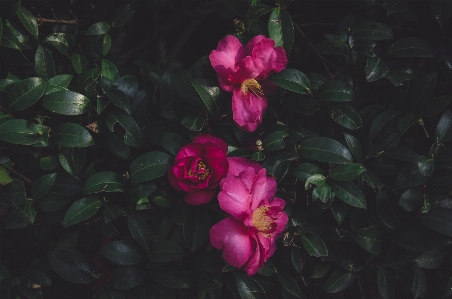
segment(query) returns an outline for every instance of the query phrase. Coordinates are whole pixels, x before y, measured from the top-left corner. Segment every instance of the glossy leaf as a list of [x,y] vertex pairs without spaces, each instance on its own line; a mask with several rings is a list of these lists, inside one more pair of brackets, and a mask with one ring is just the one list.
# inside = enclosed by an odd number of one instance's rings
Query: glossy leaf
[[213,117],[218,117],[220,107],[222,103],[222,96],[223,98],[222,92],[219,87],[211,82],[206,80],[196,79],[192,79],[191,82],[193,86],[198,93],[208,110]]
[[45,80],[36,77],[32,77],[24,80],[16,84],[8,91],[7,96],[7,100],[9,104],[9,110],[14,111],[21,111],[31,106],[39,100],[44,93],[46,87]]
[[113,104],[130,115],[131,113],[130,105],[129,100],[126,94],[123,92],[115,88],[112,88],[107,92],[104,94],[110,99]]
[[351,272],[346,272],[342,270],[337,270],[330,276],[323,287],[323,292],[328,293],[337,293],[349,287],[353,282],[355,278],[355,273]]
[[378,57],[368,57],[367,59],[367,63],[365,71],[366,77],[367,82],[373,82],[378,80],[384,77],[388,74],[389,71],[389,67]]
[[106,115],[105,122],[111,132],[115,131],[114,130],[114,124],[118,123],[125,129],[124,142],[127,145],[139,148],[141,147],[142,140],[140,130],[137,124],[133,118],[129,115],[120,110],[114,110]]
[[34,182],[32,187],[31,192],[33,199],[38,200],[45,196],[50,190],[54,183],[57,175],[58,174],[54,173],[52,174],[48,174],[41,177]]
[[335,121],[342,126],[348,129],[353,130],[357,129],[362,127],[362,122],[360,117],[358,113],[349,105],[345,103],[332,103],[328,105],[328,115]]
[[332,182],[328,181],[329,185],[330,185],[332,190],[339,199],[352,206],[359,208],[366,208],[367,206],[365,198],[361,191],[356,185],[351,182]]
[[147,250],[148,249],[151,242],[151,238],[149,229],[144,219],[137,213],[133,212],[134,213],[129,213],[128,220],[128,226],[130,231],[132,235],[135,239],[141,246]]
[[124,192],[125,188],[122,182],[123,179],[122,176],[117,173],[109,171],[103,171],[94,174],[88,178],[83,189],[83,194],[90,194],[102,192]]
[[435,137],[438,143],[443,143],[449,141],[452,137],[452,112],[448,108],[442,115],[439,121],[438,122],[435,133]]
[[257,5],[250,7],[247,12],[247,19],[249,28],[254,22],[256,22],[262,16],[268,13],[274,9],[270,6],[263,4],[257,4]]
[[265,151],[274,151],[279,150],[284,148],[285,144],[283,139],[287,136],[289,135],[289,134],[283,131],[275,131],[268,135],[263,141],[263,146]]
[[46,43],[52,45],[62,53],[67,56],[69,55],[69,49],[73,47],[73,42],[72,38],[68,35],[64,33],[53,33],[42,40],[42,43]]
[[434,53],[432,48],[425,40],[415,37],[407,37],[401,39],[394,42],[389,53],[389,57],[434,57]]
[[349,164],[345,164],[337,167],[330,172],[329,177],[330,178],[337,181],[354,181],[361,173],[366,171],[366,168],[360,164],[350,163]]
[[384,24],[375,22],[369,20],[367,21],[363,21],[352,27],[351,34],[354,39],[365,39],[376,40],[393,39],[393,32],[389,27]]
[[301,240],[305,249],[310,255],[318,257],[323,256],[328,256],[328,251],[326,246],[324,242],[317,234],[313,233],[306,233],[301,236]]
[[52,251],[48,255],[49,261],[52,268],[60,277],[67,281],[74,283],[88,284],[94,282],[98,278],[97,274],[97,270],[95,265],[88,256],[80,252],[70,249],[61,249]]
[[55,130],[55,138],[59,145],[66,147],[86,147],[94,145],[94,141],[90,133],[86,129],[75,123],[71,123],[67,122],[69,123],[64,123],[59,125]]
[[31,12],[22,6],[20,6],[17,11],[17,15],[19,19],[26,29],[37,39],[38,39],[39,30],[38,29],[38,24],[35,18]]
[[161,144],[169,153],[173,155],[177,155],[180,150],[187,144],[188,144],[188,141],[187,141],[179,135],[174,133],[168,132],[166,132],[161,135],[159,139]]
[[85,56],[78,53],[74,53],[72,56],[72,65],[76,73],[80,74],[87,70],[87,66],[88,64],[87,59]]
[[261,285],[260,286],[259,282],[249,276],[246,275],[241,273],[234,273],[234,276],[237,289],[239,294],[242,299],[254,299],[267,298],[265,291]]
[[286,68],[279,73],[272,75],[269,80],[279,86],[290,91],[302,94],[306,94],[311,92],[311,84],[309,78],[303,73],[295,69]]
[[65,215],[63,219],[63,224],[66,226],[70,226],[80,222],[88,219],[94,215],[99,209],[102,205],[101,201],[95,197],[85,197],[87,198],[82,198],[76,201],[70,206]]
[[351,153],[355,159],[356,160],[360,161],[363,157],[363,150],[361,144],[358,139],[351,135],[346,133],[343,133],[349,149],[350,149]]
[[299,153],[307,158],[323,162],[338,164],[343,164],[347,163],[352,162],[352,157],[350,153],[347,148],[337,141],[335,140],[323,137],[313,137],[305,140],[300,143],[300,148]]
[[89,27],[87,31],[86,30],[85,35],[102,35],[106,33],[110,30],[110,25],[106,22],[97,22]]
[[62,91],[57,91],[50,94],[46,95],[42,98],[41,105],[45,108],[51,111],[59,114],[68,115],[79,115],[88,112],[90,102],[88,98],[81,94],[72,91],[66,90],[60,90]]
[[422,184],[428,181],[434,169],[434,163],[433,159],[429,159],[423,156],[419,156],[414,162],[410,162],[406,164],[400,171],[397,176],[395,183],[398,188],[404,188],[417,186]]
[[372,254],[377,255],[381,253],[384,233],[374,226],[365,228],[355,231],[352,235],[352,237],[358,245],[360,245],[363,249]]
[[105,257],[112,261],[121,265],[133,265],[139,263],[144,259],[140,251],[131,243],[125,240],[114,241],[106,244],[100,251]]
[[162,152],[153,151],[143,154],[138,157],[131,163],[129,172],[130,178],[131,183],[137,183],[152,180],[161,176],[166,175],[169,167],[172,166],[172,159],[169,155]]
[[290,52],[294,41],[294,29],[293,25],[292,20],[289,14],[285,9],[279,7],[274,9],[270,15],[269,19],[268,24],[269,37],[275,41],[275,46],[281,46],[285,49],[287,56]]
[[330,80],[320,86],[319,91],[319,101],[339,102],[350,101],[353,99],[353,91],[351,87],[346,83],[342,81],[334,80]]

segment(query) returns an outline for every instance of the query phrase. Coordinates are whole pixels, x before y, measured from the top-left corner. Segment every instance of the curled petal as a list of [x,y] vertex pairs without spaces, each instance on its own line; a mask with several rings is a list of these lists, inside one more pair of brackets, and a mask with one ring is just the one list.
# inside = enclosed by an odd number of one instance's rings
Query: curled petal
[[245,158],[239,157],[228,157],[229,167],[228,176],[232,175],[233,176],[239,176],[240,173],[250,167],[253,168],[256,173],[262,168],[259,163],[250,160]]
[[257,245],[255,250],[244,269],[249,276],[253,275],[257,273],[259,269],[259,268],[263,266],[262,258],[263,258],[260,245],[258,242],[257,238],[254,234],[253,236],[252,234],[253,240]]
[[247,56],[246,50],[241,43],[235,36],[229,35],[222,39],[218,44],[217,49],[212,51],[209,57],[211,64],[220,77],[227,78],[232,73],[236,71],[236,63],[240,61]]
[[239,220],[243,220],[249,210],[251,205],[251,201],[250,190],[244,182],[240,178],[229,176],[221,181],[221,190],[218,196],[219,205],[221,209],[234,217]]
[[277,189],[277,185],[276,180],[272,177],[267,177],[266,169],[262,168],[257,174],[255,178],[253,187],[251,192],[252,196],[251,203],[251,209],[254,210],[258,208],[264,201],[268,202],[273,198],[275,194]]
[[225,153],[227,153],[228,149],[228,147],[226,143],[221,139],[207,134],[200,134],[195,137],[193,141],[195,143],[205,144],[208,143],[212,143],[216,145]]
[[232,92],[237,86],[233,84],[229,83],[229,80],[228,82],[227,78],[228,77],[224,78],[220,76],[218,78],[219,85],[221,89],[227,92]]
[[187,157],[198,157],[202,155],[204,150],[204,146],[202,144],[194,143],[190,143],[182,148],[178,153],[175,158],[175,164],[177,164],[182,160]]
[[249,92],[245,95],[239,88],[233,90],[232,103],[233,118],[237,125],[243,130],[249,132],[254,132],[262,122],[262,117],[263,113],[267,107],[268,100],[265,96],[258,97],[251,92]]
[[213,226],[210,231],[210,240],[212,245],[216,248],[222,250],[224,259],[231,265],[240,268],[246,264],[256,249],[256,245],[250,237],[247,228],[241,223],[232,217],[228,217]]
[[259,59],[254,59],[250,56],[246,56],[244,59],[237,63],[237,70],[233,73],[228,76],[228,81],[233,84],[242,84],[245,80],[250,79],[256,78],[264,69],[262,61]]
[[195,205],[205,204],[209,202],[214,196],[215,194],[215,190],[209,189],[211,190],[202,190],[191,192],[186,192],[184,195],[184,199],[188,204]]
[[257,78],[259,80],[263,80],[267,78],[274,72],[279,72],[285,68],[288,62],[288,60],[284,49],[279,46],[275,48],[275,43],[272,39],[260,36],[253,38],[247,46],[247,50],[252,53],[252,57],[254,60],[258,59],[262,61],[263,69]]

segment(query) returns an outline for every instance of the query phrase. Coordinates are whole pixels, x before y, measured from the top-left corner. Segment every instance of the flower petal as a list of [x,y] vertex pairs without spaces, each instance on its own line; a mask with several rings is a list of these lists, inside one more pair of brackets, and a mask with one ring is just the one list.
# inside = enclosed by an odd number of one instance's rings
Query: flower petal
[[252,57],[254,60],[258,59],[262,61],[263,67],[263,71],[259,75],[257,79],[262,80],[267,78],[274,72],[279,72],[285,68],[288,62],[288,60],[284,49],[279,46],[275,48],[275,43],[272,39],[260,36],[258,36],[249,41],[247,48],[248,52],[252,53]]
[[243,220],[246,216],[246,214],[249,210],[251,205],[251,200],[250,189],[248,189],[245,183],[239,178],[231,176],[229,176],[221,181],[221,190],[218,196],[219,205],[221,209],[229,214],[239,220]]
[[249,276],[256,274],[261,266],[263,266],[262,257],[263,259],[260,246],[256,236],[254,234],[253,239],[253,240],[257,245],[255,250],[244,269]]
[[186,192],[184,195],[184,199],[188,204],[195,205],[205,204],[207,203],[214,197],[215,193],[215,189],[203,189],[205,190],[201,190],[192,192]]
[[231,73],[228,77],[228,81],[233,84],[242,84],[245,80],[250,79],[256,78],[264,69],[263,62],[259,59],[254,59],[250,56],[246,56],[244,59],[237,63],[237,68],[235,72]]
[[195,137],[193,141],[195,143],[205,144],[208,143],[212,143],[216,145],[225,153],[229,152],[228,151],[228,147],[226,143],[221,139],[207,134],[200,134]]
[[223,257],[232,266],[240,268],[248,261],[255,250],[257,244],[253,244],[248,233],[248,229],[238,221],[232,217],[228,217],[213,226],[210,231],[210,241],[213,246],[218,249],[223,250]]
[[262,122],[262,117],[263,113],[267,107],[268,102],[266,96],[258,97],[250,92],[246,96],[239,88],[233,90],[232,103],[233,119],[240,128],[241,129],[248,132],[254,132]]
[[250,167],[254,169],[256,173],[262,168],[259,163],[250,160],[245,158],[239,157],[228,157],[229,167],[228,176],[232,175],[235,176],[239,176],[240,173]]
[[242,60],[247,54],[246,50],[241,43],[235,36],[229,35],[222,39],[218,44],[217,49],[212,51],[209,57],[211,64],[220,77],[227,78],[232,73],[236,71],[236,63]]
[[263,168],[257,173],[252,190],[251,191],[252,197],[251,208],[253,211],[259,207],[263,201],[269,201],[273,198],[275,194],[277,189],[277,185],[276,180],[272,177],[267,177],[266,171],[267,170]]
[[182,148],[178,153],[175,158],[175,164],[177,164],[183,159],[188,156],[193,157],[197,157],[201,156],[204,150],[204,146],[201,144],[194,143],[190,143]]

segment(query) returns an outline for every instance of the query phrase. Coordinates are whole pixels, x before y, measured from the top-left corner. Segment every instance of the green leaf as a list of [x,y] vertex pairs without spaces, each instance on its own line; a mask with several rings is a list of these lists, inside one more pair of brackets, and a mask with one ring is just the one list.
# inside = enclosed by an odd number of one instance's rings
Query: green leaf
[[433,159],[429,159],[424,156],[419,156],[414,162],[410,162],[406,164],[402,168],[398,174],[396,178],[395,184],[397,188],[403,188],[414,187],[423,184],[429,180],[432,173],[434,169],[434,163]]
[[129,172],[130,176],[130,182],[137,183],[152,180],[159,177],[167,174],[168,170],[172,165],[172,158],[168,154],[161,152],[156,151],[152,151],[147,153],[143,154],[138,157],[131,163]]
[[76,175],[84,166],[86,159],[86,152],[84,148],[61,148],[61,152],[58,156],[59,161],[62,167],[71,175]]
[[26,29],[37,39],[38,39],[39,30],[38,28],[38,24],[35,18],[32,13],[22,6],[21,5],[17,11],[17,15],[19,19]]
[[54,250],[49,253],[48,254],[50,265],[57,275],[65,280],[73,283],[88,284],[93,282],[98,279],[96,266],[91,260],[91,258],[80,252],[70,249],[57,249],[59,250]]
[[295,69],[286,68],[279,73],[273,74],[268,80],[283,88],[297,93],[303,94],[307,94],[311,92],[311,83],[308,77],[303,73]]
[[91,194],[101,192],[124,192],[125,190],[124,186],[122,182],[123,178],[122,176],[114,172],[108,171],[104,171],[102,172],[96,173],[88,178],[83,189],[83,194]]
[[420,119],[419,115],[409,114],[407,115],[406,115],[398,121],[397,126],[399,130],[402,135],[413,125],[419,121]]
[[56,75],[55,66],[54,61],[49,51],[44,47],[40,45],[39,44],[35,55],[35,72],[38,77],[41,77],[47,80]]
[[260,286],[259,282],[249,276],[246,275],[241,273],[234,272],[234,277],[237,289],[239,294],[242,299],[256,299],[267,298],[265,291],[261,285]]
[[389,68],[389,71],[386,76],[392,83],[396,86],[402,85],[404,81],[413,79],[414,77],[414,72],[412,68],[407,64],[404,63],[400,61],[385,61]]
[[201,131],[204,126],[205,122],[204,117],[198,115],[192,114],[190,114],[182,119],[181,123],[190,130],[193,131]]
[[64,33],[53,33],[42,40],[42,43],[46,43],[51,45],[58,49],[60,52],[67,56],[69,55],[69,51],[72,46],[73,46],[73,42],[72,37]]
[[329,101],[338,102],[351,101],[353,98],[353,91],[351,87],[346,83],[342,81],[334,80],[330,80],[320,86],[319,91],[319,101]]
[[263,4],[257,4],[257,5],[250,7],[247,12],[247,26],[250,27],[255,22],[262,16],[268,13],[274,9],[270,6]]
[[383,157],[387,157],[392,158],[398,160],[410,162],[415,162],[416,160],[419,156],[416,152],[409,148],[403,147],[395,147],[385,150],[382,154]]
[[[31,203],[26,203],[23,210],[19,207],[13,210],[6,220],[5,223],[5,227],[8,229],[18,229],[23,227],[34,222],[35,215],[36,214],[32,215],[26,211],[26,207],[30,208]],[[37,213],[34,211],[33,209],[34,213]]]
[[[164,239],[168,234],[171,230],[173,226],[173,221],[171,216],[171,210],[166,209],[162,209],[155,217],[152,221],[150,227],[151,232],[155,241],[159,241]],[[182,239],[181,242],[183,242]]]
[[443,235],[452,236],[452,209],[440,207],[433,207],[429,212],[425,214],[420,217],[421,222],[429,228]]
[[54,183],[57,175],[58,174],[54,173],[52,174],[48,174],[43,176],[38,179],[33,183],[31,191],[32,197],[34,200],[38,200],[45,196],[50,190]]
[[115,110],[107,114],[105,118],[105,123],[108,127],[111,132],[113,132],[115,123],[118,123],[125,129],[124,142],[126,144],[140,149],[142,140],[140,130],[137,124],[133,118],[129,115],[120,110]]
[[390,271],[380,267],[381,268],[378,268],[377,280],[379,292],[383,299],[390,299],[394,298],[395,288],[395,280],[394,276]]
[[301,298],[305,299],[305,295],[301,292],[297,283],[293,276],[285,272],[277,272],[276,276],[282,288],[281,287],[281,291],[284,299],[288,296],[284,296],[286,292],[291,295],[289,298]]
[[272,12],[269,18],[268,25],[269,37],[275,41],[275,46],[281,46],[286,50],[287,56],[290,52],[294,41],[294,27],[290,16],[288,12],[284,9],[280,7],[276,7]]
[[377,214],[379,218],[383,224],[390,228],[394,228],[399,222],[395,210],[395,208],[392,202],[388,197],[383,189],[380,188],[377,193],[376,200],[376,208]]
[[69,147],[80,147],[78,148],[86,147],[94,145],[94,141],[88,130],[75,123],[63,123],[58,126],[55,130],[55,138],[56,142],[58,142],[60,146]]
[[31,123],[25,120],[21,119],[11,119],[0,124],[0,139],[9,143],[16,144],[28,145],[32,145],[40,143],[44,137],[48,136],[50,128],[37,124]]
[[373,40],[367,39],[356,39],[356,40],[351,36],[350,35],[349,42],[349,43],[353,51],[368,57],[375,57],[376,55],[374,49],[377,43]]
[[45,108],[51,111],[59,114],[68,115],[79,115],[88,112],[90,103],[89,99],[82,94],[67,90],[60,90],[62,91],[57,91],[50,94],[46,95],[42,98],[41,105]]
[[315,46],[314,50],[319,53],[323,54],[342,55],[349,55],[349,51],[347,46],[345,43],[344,39],[338,36],[330,34],[328,34],[324,36],[328,39],[322,41]]
[[122,208],[121,207],[114,204],[107,204],[103,210],[102,214],[104,223],[106,223],[110,222],[118,217],[118,216],[123,215],[127,215],[127,212]]
[[137,248],[131,243],[125,240],[119,240],[115,241],[106,244],[100,251],[105,257],[114,262],[121,265],[133,265],[139,263],[144,259],[139,249]]
[[317,234],[308,232],[302,235],[301,238],[302,243],[307,252],[312,256],[320,257],[321,256],[328,256],[328,251],[326,246],[324,242]]
[[[53,77],[50,78],[47,82],[47,88],[49,88],[53,86],[57,86],[59,87],[66,88],[70,83],[73,77],[73,75],[65,74],[60,74],[62,75],[57,75]],[[46,92],[47,94],[47,89]]]
[[115,28],[121,27],[125,25],[131,19],[135,12],[135,8],[132,4],[128,3],[128,4],[123,5],[116,9],[112,14],[110,18],[110,25]]
[[431,11],[433,15],[437,22],[443,30],[445,24],[451,13],[452,9],[452,4],[450,1],[446,0],[435,0],[431,2]]
[[389,109],[381,113],[377,116],[374,119],[371,124],[369,132],[369,139],[373,139],[386,131],[391,127],[396,124],[399,119],[401,118],[402,114],[398,111],[393,109]]
[[150,273],[152,277],[158,282],[163,285],[170,288],[190,288],[191,284],[187,273],[179,264],[175,263],[168,263],[159,267],[150,269]]
[[408,38],[403,38],[394,42],[392,46],[388,56],[393,57],[434,57],[434,52],[431,46],[424,40],[419,38],[413,37],[406,37]]
[[172,241],[168,240],[163,240],[155,243],[149,248],[148,258],[153,261],[158,262],[166,262],[174,260],[183,256],[186,254],[185,250],[181,248],[178,244]]
[[427,103],[434,91],[437,77],[437,73],[433,73],[426,76],[417,81],[413,86],[410,91],[408,102],[410,105],[412,111],[419,111],[421,107],[422,107]]
[[114,288],[118,290],[128,290],[133,288],[137,286],[143,282],[146,277],[146,273],[144,269],[139,265],[126,265],[128,266],[119,267],[115,270],[111,276],[110,281],[110,285]]
[[145,221],[139,214],[135,212],[131,212],[128,216],[128,226],[130,231],[132,235],[135,239],[141,246],[147,250],[148,249],[151,242],[151,238],[149,229]]
[[45,80],[35,77],[31,77],[33,78],[28,78],[16,84],[8,91],[7,96],[7,100],[9,103],[9,110],[13,111],[21,111],[31,106],[39,100],[44,93],[46,87]]
[[102,59],[101,66],[102,64],[102,69],[101,76],[107,78],[111,80],[115,80],[119,78],[119,72],[115,64],[110,61],[106,59]]
[[358,175],[362,174],[361,173],[366,171],[366,168],[360,164],[351,163],[347,164],[341,165],[331,171],[328,177],[331,179],[338,181],[353,181],[357,179]]
[[263,146],[265,151],[274,151],[279,150],[284,148],[285,144],[283,140],[285,137],[289,135],[289,134],[283,131],[275,131],[268,135],[263,141]]
[[16,30],[10,25],[8,19],[6,22],[6,26],[3,26],[3,25],[0,19],[1,28],[3,31],[0,41],[0,45],[4,46],[5,47],[15,49],[21,51],[22,44],[19,38],[16,34]]
[[178,153],[188,142],[178,134],[170,132],[166,132],[162,134],[161,135],[159,139],[161,144],[167,151],[173,155],[177,155]]
[[350,153],[347,148],[337,141],[332,139],[321,137],[313,137],[305,140],[300,143],[299,153],[307,158],[323,162],[329,163],[340,164],[344,164],[352,162],[352,157]]
[[401,247],[409,250],[422,251],[427,251],[440,249],[445,247],[449,245],[448,239],[444,236],[429,229],[425,226],[418,222],[410,222],[412,223],[407,223],[403,226],[396,228],[394,232],[393,241],[397,243]]
[[74,53],[73,55],[72,53],[72,65],[76,73],[80,74],[86,71],[88,64],[87,60],[85,56],[78,53]]
[[331,210],[332,212],[334,217],[339,225],[341,225],[343,222],[347,213],[347,206],[343,202],[338,200],[334,200],[331,205]]
[[102,202],[96,197],[86,197],[80,199],[76,201],[70,206],[65,215],[63,219],[63,225],[70,226],[80,222],[88,219],[94,215],[99,209],[102,205]]
[[421,255],[415,259],[415,261],[420,267],[428,269],[434,269],[438,268],[442,265],[444,258],[444,254],[439,250],[431,250],[433,251],[429,251],[425,252]]
[[220,107],[222,103],[223,94],[217,84],[212,82],[205,79],[191,79],[191,83],[201,98],[210,113],[214,118],[218,117]]
[[373,21],[367,20],[354,25],[351,31],[351,36],[355,39],[365,39],[376,40],[393,39],[393,33],[391,29],[386,25],[381,23],[377,23]]
[[220,273],[215,273],[215,274],[204,272],[206,271],[201,271],[199,272],[194,272],[190,273],[190,277],[193,284],[199,288],[204,291],[218,289],[222,287],[223,286]]
[[360,142],[353,136],[349,134],[345,133],[343,133],[348,146],[354,158],[359,161],[360,160],[364,157],[363,150]]
[[323,170],[319,167],[313,164],[308,163],[304,163],[299,165],[293,169],[292,173],[297,179],[301,181],[302,184],[305,184],[306,180],[313,175],[318,174],[324,174]]
[[184,220],[183,227],[183,234],[186,245],[190,252],[193,252],[201,246],[209,235],[210,225],[210,220],[209,213],[205,209],[201,208],[194,208],[189,210]]
[[437,114],[444,110],[451,102],[452,100],[452,94],[448,94],[443,96],[431,99],[425,104],[422,107],[419,112],[422,116],[429,117]]
[[355,273],[351,272],[346,272],[342,270],[336,270],[328,279],[323,287],[323,292],[328,293],[337,293],[342,291],[348,287],[352,284],[355,278]]
[[113,102],[113,104],[130,115],[131,113],[129,100],[126,94],[123,92],[113,87],[110,90],[104,94]]
[[381,253],[384,234],[375,226],[365,228],[354,231],[352,237],[358,245],[360,245],[363,249],[372,254],[377,255]]
[[348,129],[353,130],[357,129],[362,127],[362,122],[360,117],[358,113],[349,105],[345,103],[332,103],[328,105],[328,115],[335,121],[339,124]]
[[373,82],[378,80],[384,77],[388,74],[389,71],[389,67],[378,57],[367,57],[367,64],[365,69],[366,79],[368,83]]
[[402,207],[407,211],[412,211],[422,206],[424,199],[425,196],[422,191],[417,188],[410,188],[403,192],[398,202],[398,205]]
[[116,290],[112,288],[108,287],[103,287],[99,295],[99,299],[122,299],[126,298],[126,296],[124,292],[119,290]]
[[109,23],[105,22],[97,22],[89,27],[87,31],[86,30],[85,35],[93,35],[97,36],[98,35],[102,35],[106,33],[110,30],[110,26]]
[[329,181],[328,183],[331,187],[332,190],[339,199],[350,205],[358,208],[362,208],[366,209],[367,206],[365,197],[361,191],[356,185],[351,182],[333,182]]
[[8,172],[4,167],[0,167],[0,184],[2,185],[6,185],[12,182],[13,180],[10,176]]
[[437,125],[435,133],[435,137],[438,143],[443,143],[449,141],[452,137],[452,113],[449,108],[448,110],[444,111]]

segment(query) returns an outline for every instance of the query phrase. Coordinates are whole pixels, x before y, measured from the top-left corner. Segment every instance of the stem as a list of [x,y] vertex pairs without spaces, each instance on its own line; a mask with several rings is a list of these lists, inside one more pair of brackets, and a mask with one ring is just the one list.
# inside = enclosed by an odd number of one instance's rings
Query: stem
[[8,171],[17,176],[23,180],[28,183],[34,183],[31,180],[18,172],[9,167],[5,167]]
[[77,19],[71,20],[61,20],[49,19],[36,17],[35,19],[40,23],[51,23],[68,24],[77,24],[78,22],[78,20]]

